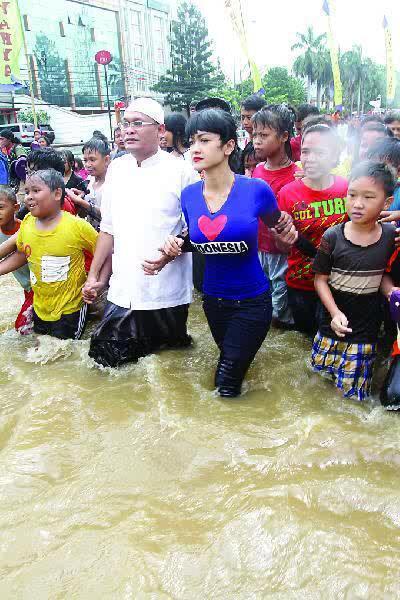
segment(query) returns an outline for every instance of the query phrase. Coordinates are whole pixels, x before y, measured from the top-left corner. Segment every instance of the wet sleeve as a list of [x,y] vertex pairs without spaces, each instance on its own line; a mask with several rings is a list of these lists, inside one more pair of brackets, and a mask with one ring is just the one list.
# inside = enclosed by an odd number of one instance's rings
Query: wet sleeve
[[19,228],[16,241],[17,250],[21,252],[25,251],[24,250],[23,236],[24,232],[24,222],[21,222],[20,228]]
[[316,254],[312,267],[313,272],[316,273],[326,275],[330,275],[332,269],[333,263],[333,254],[334,244],[335,238],[333,232],[328,230],[324,234],[321,240],[321,242]]

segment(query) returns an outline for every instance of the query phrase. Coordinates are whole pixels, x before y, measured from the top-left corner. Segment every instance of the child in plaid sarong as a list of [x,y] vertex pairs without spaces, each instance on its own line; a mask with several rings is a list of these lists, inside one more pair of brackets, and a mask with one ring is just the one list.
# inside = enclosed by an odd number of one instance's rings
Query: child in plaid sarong
[[350,177],[346,208],[351,221],[330,228],[325,232],[313,264],[315,275],[315,288],[323,305],[319,320],[319,330],[314,340],[312,352],[312,365],[315,371],[323,372],[331,377],[337,387],[343,391],[344,396],[362,400],[370,394],[371,381],[376,352],[377,335],[382,321],[381,298],[379,291],[385,268],[394,250],[395,228],[390,224],[377,222],[382,210],[390,205],[396,181],[392,168],[382,163],[367,161],[356,166]]

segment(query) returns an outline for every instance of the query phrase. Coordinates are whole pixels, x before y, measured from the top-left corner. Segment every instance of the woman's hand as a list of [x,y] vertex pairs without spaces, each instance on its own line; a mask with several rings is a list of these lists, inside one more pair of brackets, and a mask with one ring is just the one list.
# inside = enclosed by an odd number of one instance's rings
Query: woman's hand
[[170,262],[175,258],[165,254],[163,249],[159,249],[160,253],[161,253],[160,257],[156,260],[146,260],[142,263],[142,267],[146,275],[152,276],[156,275]]
[[298,238],[298,233],[293,223],[289,222],[282,230],[278,230],[274,228],[271,231],[273,232],[275,241],[279,249],[284,252],[289,252],[292,246],[294,245]]
[[346,316],[339,310],[334,316],[331,321],[331,328],[337,336],[341,338],[345,337],[346,333],[352,333],[352,329],[348,327],[348,320]]
[[287,226],[292,224],[293,222],[292,216],[286,212],[285,211],[281,211],[281,215],[277,223],[276,222],[275,229],[279,232],[280,232],[286,228]]
[[379,221],[382,223],[393,222],[395,222],[400,221],[400,210],[395,210],[391,211],[389,210],[385,210],[380,213]]
[[184,240],[173,235],[169,235],[166,240],[164,246],[162,250],[163,253],[168,256],[174,258],[182,254],[181,248],[184,242]]
[[84,200],[84,192],[79,190],[75,188],[71,189],[66,189],[65,192],[69,199],[77,206],[84,207],[85,209],[88,205],[88,202]]

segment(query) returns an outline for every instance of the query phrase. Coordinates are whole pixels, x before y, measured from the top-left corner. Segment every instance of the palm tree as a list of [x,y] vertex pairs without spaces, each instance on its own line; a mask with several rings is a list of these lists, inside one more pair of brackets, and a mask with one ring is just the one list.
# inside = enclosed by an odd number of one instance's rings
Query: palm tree
[[316,70],[317,96],[317,107],[320,108],[321,102],[321,95],[324,90],[325,99],[330,97],[330,91],[329,91],[333,81],[333,77],[331,61],[330,54],[326,48],[322,48],[317,57],[316,64]]
[[317,80],[317,71],[318,57],[322,47],[322,43],[326,41],[326,34],[324,33],[316,36],[312,27],[310,25],[307,29],[305,34],[298,32],[296,33],[297,41],[291,48],[292,51],[296,50],[300,50],[304,51],[295,60],[293,64],[293,70],[296,75],[307,78],[307,101],[310,102],[311,98],[311,84]]

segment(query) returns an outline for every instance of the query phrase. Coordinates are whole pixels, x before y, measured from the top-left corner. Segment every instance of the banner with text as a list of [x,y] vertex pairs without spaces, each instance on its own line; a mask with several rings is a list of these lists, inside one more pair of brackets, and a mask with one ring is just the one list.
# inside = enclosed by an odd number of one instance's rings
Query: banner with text
[[18,4],[18,0],[11,0],[7,1],[0,1],[0,84],[11,84],[20,79],[20,72],[19,61],[21,48],[23,44],[23,34]]

